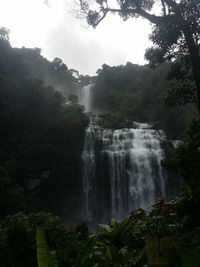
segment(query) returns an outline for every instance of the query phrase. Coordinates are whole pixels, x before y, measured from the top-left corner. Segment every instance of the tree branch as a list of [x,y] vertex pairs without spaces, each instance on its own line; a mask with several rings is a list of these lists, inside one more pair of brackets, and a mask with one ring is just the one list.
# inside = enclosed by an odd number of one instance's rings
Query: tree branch
[[161,0],[161,4],[162,2],[164,16],[166,16],[166,9],[165,2],[162,0]]
[[175,14],[182,17],[179,6],[177,3],[172,0],[162,0],[162,1],[172,8],[173,8]]
[[123,9],[109,8],[105,8],[107,9],[103,9],[108,12],[119,13],[133,14],[137,14],[143,17],[143,18],[148,19],[151,23],[156,24],[157,24],[163,21],[164,19],[163,17],[154,15],[149,13],[144,10],[139,8],[133,9]]
[[109,11],[106,9],[104,9],[103,14],[103,15],[94,25],[95,28],[106,16]]

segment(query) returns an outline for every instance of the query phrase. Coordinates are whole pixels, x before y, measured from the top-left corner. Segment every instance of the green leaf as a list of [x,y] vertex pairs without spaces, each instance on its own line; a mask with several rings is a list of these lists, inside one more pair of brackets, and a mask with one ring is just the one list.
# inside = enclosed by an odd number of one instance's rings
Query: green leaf
[[44,229],[40,228],[37,228],[36,237],[37,255],[38,267],[56,267],[56,266],[52,257],[46,241],[45,233]]

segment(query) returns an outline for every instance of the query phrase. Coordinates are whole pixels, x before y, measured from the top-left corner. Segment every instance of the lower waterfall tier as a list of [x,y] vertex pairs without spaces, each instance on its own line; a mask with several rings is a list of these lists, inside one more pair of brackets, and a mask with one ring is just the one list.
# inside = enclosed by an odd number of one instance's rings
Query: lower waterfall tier
[[84,218],[93,222],[105,222],[112,218],[120,220],[125,217],[127,213],[138,208],[148,209],[155,201],[156,197],[165,197],[166,191],[167,175],[161,164],[165,158],[165,154],[163,148],[163,143],[167,141],[164,132],[160,130],[152,130],[149,125],[136,123],[133,126],[138,128],[127,129],[129,128],[115,130],[105,129],[100,126],[100,120],[96,115],[91,118],[90,124],[86,131],[84,150],[82,154],[82,159],[83,165],[82,169],[83,175],[83,207]]

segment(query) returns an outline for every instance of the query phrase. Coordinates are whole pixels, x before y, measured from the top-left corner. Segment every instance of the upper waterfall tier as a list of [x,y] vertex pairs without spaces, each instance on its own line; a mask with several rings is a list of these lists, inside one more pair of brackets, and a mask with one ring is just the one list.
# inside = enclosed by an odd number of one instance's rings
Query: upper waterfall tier
[[91,84],[84,86],[81,90],[80,102],[85,108],[85,112],[91,112],[92,110],[92,89],[94,85],[95,84]]

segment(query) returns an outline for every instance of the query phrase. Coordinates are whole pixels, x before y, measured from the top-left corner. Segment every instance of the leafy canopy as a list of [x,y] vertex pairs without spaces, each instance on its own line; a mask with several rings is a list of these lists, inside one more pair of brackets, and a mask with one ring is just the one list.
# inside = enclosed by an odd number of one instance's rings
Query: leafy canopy
[[190,57],[191,65],[197,94],[198,109],[200,113],[200,59],[199,55],[200,35],[200,4],[199,0],[162,0],[158,1],[152,0],[117,0],[113,1],[105,0],[98,0],[92,1],[84,0],[80,0],[81,12],[86,16],[88,24],[95,27],[105,18],[108,13],[116,13],[125,20],[134,17],[136,18],[140,16],[148,20],[153,24],[152,33],[150,37],[154,46],[148,49],[145,56],[153,67],[162,62],[176,58],[180,55],[189,55]]
[[86,15],[88,24],[95,27],[104,19],[108,12],[117,13],[125,20],[132,17],[136,17],[140,16],[148,20],[154,25],[153,30],[151,35],[151,39],[156,46],[153,50],[149,49],[146,56],[150,59],[155,52],[158,59],[170,57],[174,56],[180,52],[187,53],[186,39],[183,34],[184,27],[188,24],[193,35],[194,35],[196,44],[199,44],[200,30],[200,4],[198,0],[183,0],[179,1],[167,0],[156,1],[152,0],[118,0],[112,1],[106,0],[84,1],[80,0],[82,12]]

